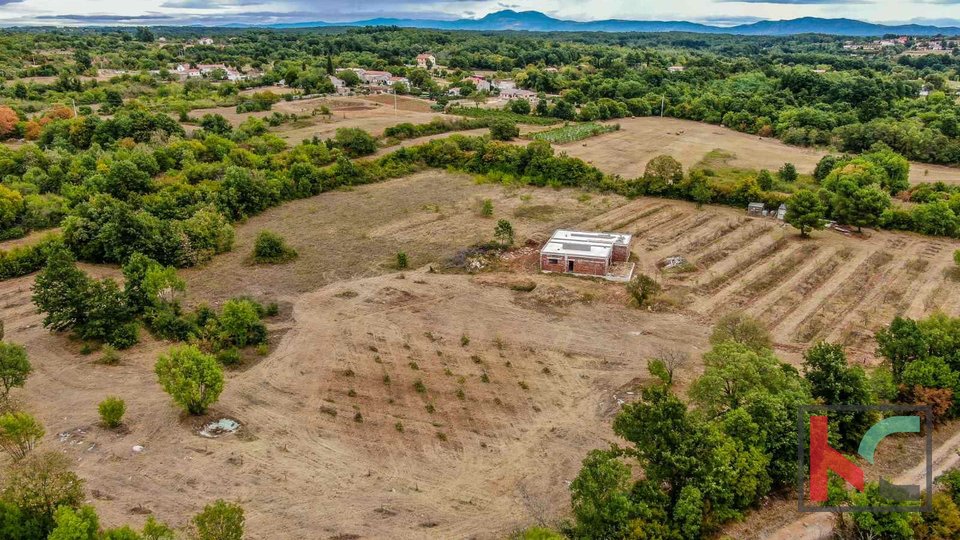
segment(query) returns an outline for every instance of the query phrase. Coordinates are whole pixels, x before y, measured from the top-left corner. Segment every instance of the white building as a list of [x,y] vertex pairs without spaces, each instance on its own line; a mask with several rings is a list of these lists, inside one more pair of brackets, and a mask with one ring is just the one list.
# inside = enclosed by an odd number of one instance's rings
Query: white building
[[668,67],[668,72],[681,72],[685,71],[685,66],[676,65]]
[[482,77],[476,76],[471,76],[464,79],[463,82],[472,82],[478,91],[491,91],[491,83]]
[[416,61],[418,68],[430,69],[436,66],[437,64],[435,56],[429,53],[424,53],[417,56]]
[[199,39],[198,39],[197,43],[201,45],[212,45],[214,44],[214,40],[212,38],[208,37],[203,37]]
[[386,83],[389,86],[393,86],[398,83],[406,85],[409,89],[410,83],[409,79],[405,77],[397,77],[393,76],[388,79]]

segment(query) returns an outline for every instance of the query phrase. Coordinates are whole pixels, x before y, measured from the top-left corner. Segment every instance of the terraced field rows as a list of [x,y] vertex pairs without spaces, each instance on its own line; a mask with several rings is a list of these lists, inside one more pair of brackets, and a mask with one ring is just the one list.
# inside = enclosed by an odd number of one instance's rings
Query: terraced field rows
[[[681,309],[706,325],[729,312],[746,311],[768,325],[781,351],[800,352],[818,339],[845,343],[853,356],[868,360],[872,356],[874,333],[897,315],[922,317],[938,309],[960,316],[960,279],[953,267],[952,253],[960,244],[951,240],[896,233],[874,232],[870,238],[844,236],[831,231],[818,232],[810,241],[799,238],[795,231],[772,219],[751,218],[736,210],[713,208],[699,210],[685,202],[637,200],[595,218],[583,225],[635,234],[634,254],[642,271],[657,276],[668,292],[673,291]],[[694,266],[691,272],[661,273],[658,263],[669,256],[682,256]]]

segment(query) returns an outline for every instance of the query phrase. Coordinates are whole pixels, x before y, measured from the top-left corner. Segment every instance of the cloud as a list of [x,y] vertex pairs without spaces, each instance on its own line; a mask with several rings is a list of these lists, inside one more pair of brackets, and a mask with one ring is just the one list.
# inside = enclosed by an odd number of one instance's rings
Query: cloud
[[264,0],[167,0],[159,6],[165,8],[196,9],[206,9],[230,7],[256,6],[265,4]]
[[[723,3],[740,3],[763,4],[788,5],[840,5],[863,4],[870,4],[875,3],[871,0],[717,0]],[[959,2],[960,0],[955,0]]]

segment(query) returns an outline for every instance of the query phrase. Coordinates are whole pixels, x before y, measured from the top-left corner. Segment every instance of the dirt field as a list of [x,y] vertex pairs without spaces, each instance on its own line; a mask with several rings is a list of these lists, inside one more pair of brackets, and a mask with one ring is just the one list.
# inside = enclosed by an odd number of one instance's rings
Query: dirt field
[[[825,152],[786,145],[773,138],[763,138],[704,123],[667,118],[645,117],[618,120],[621,130],[573,143],[555,146],[571,155],[588,161],[606,172],[617,174],[631,179],[642,174],[647,161],[660,154],[668,154],[679,160],[687,168],[695,164],[708,152],[715,149],[721,149],[737,155],[730,165],[746,168],[777,170],[786,162],[793,162],[801,172],[810,174]],[[960,185],[960,169],[912,162],[910,178],[912,183],[941,181]]]
[[[569,190],[509,189],[437,170],[379,184],[328,193],[270,210],[239,225],[236,249],[203,268],[181,272],[188,282],[188,304],[217,303],[241,293],[281,304],[281,315],[270,322],[271,354],[231,372],[219,403],[202,420],[181,416],[158,386],[151,368],[166,344],[146,338],[116,366],[104,366],[79,353],[80,345],[43,329],[29,299],[32,276],[0,283],[0,317],[5,321],[7,338],[27,347],[36,370],[19,396],[48,428],[43,447],[63,451],[73,458],[105,525],[143,522],[147,511],[180,527],[207,502],[219,497],[238,500],[246,507],[249,538],[298,537],[325,538],[496,538],[517,528],[562,517],[569,511],[569,486],[587,450],[608,445],[612,414],[648,378],[645,359],[664,348],[682,349],[699,361],[713,320],[732,309],[744,309],[770,324],[783,358],[796,362],[803,346],[819,339],[839,339],[850,345],[854,359],[872,361],[870,333],[896,313],[918,316],[938,308],[960,316],[960,283],[946,273],[956,242],[904,234],[878,233],[866,240],[824,231],[805,242],[773,220],[747,218],[742,212],[657,199],[626,200]],[[636,235],[634,250],[641,269],[663,281],[671,307],[658,313],[627,307],[623,285],[536,273],[534,248],[520,248],[495,272],[475,275],[429,273],[429,267],[472,244],[489,239],[496,218],[510,219],[520,241],[540,239],[559,226],[626,231]],[[264,268],[247,264],[253,239],[262,228],[280,232],[301,255],[292,263]],[[129,407],[124,430],[108,431],[97,425],[96,403],[108,395],[121,395]],[[213,440],[196,433],[204,422],[226,417],[242,422],[242,431]],[[697,269],[690,273],[662,274],[657,262],[672,254],[686,257]],[[416,269],[398,274],[390,265],[402,249]],[[495,218],[482,218],[476,210],[484,197],[494,201]],[[679,376],[681,390],[700,370],[694,364]],[[534,282],[532,292],[516,291],[518,282]],[[116,269],[87,267],[99,274],[116,274]]]

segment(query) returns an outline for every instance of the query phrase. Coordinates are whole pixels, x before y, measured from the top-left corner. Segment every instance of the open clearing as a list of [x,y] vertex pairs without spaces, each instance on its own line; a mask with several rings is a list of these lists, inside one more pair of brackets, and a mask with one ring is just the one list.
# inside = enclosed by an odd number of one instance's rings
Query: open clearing
[[[642,117],[611,121],[621,125],[621,130],[578,142],[556,146],[569,154],[588,161],[606,172],[620,175],[626,178],[634,178],[642,174],[647,161],[658,155],[667,154],[677,159],[687,168],[699,162],[707,152],[718,149],[733,153],[737,157],[729,165],[743,168],[777,170],[786,162],[794,163],[802,173],[810,174],[826,151],[786,145],[773,138],[764,138],[705,123],[668,118]],[[910,178],[912,183],[941,181],[960,185],[960,168],[956,168],[912,162]]]
[[[36,368],[21,396],[48,428],[43,446],[72,456],[105,525],[142,522],[147,511],[180,527],[208,501],[219,497],[238,500],[246,507],[249,538],[273,538],[278,529],[290,537],[495,538],[517,528],[563,516],[569,511],[569,485],[587,451],[608,444],[612,414],[649,378],[645,359],[666,347],[687,350],[697,361],[678,376],[681,391],[698,372],[712,321],[735,308],[756,315],[771,327],[781,357],[796,363],[804,347],[820,338],[846,342],[855,361],[872,362],[872,332],[898,313],[917,317],[937,309],[960,316],[960,284],[949,270],[956,241],[907,234],[875,233],[869,238],[849,238],[827,231],[806,242],[774,220],[749,218],[737,210],[646,198],[631,201],[572,190],[508,188],[441,171],[426,171],[409,177],[292,202],[239,224],[236,249],[200,269],[184,270],[191,305],[243,295],[281,303],[281,315],[270,322],[271,352],[230,373],[222,399],[202,419],[181,416],[157,384],[151,367],[167,345],[147,337],[115,367],[95,364],[96,355],[81,356],[79,344],[43,329],[30,301],[32,276],[0,282],[0,313],[10,340],[26,345]],[[497,217],[513,222],[520,246],[561,226],[631,232],[640,269],[664,282],[666,307],[654,312],[627,307],[623,285],[537,273],[534,248],[520,248],[494,272],[471,275],[429,273],[430,266],[491,235]],[[251,266],[247,261],[256,234],[264,228],[281,233],[301,256],[281,266]],[[98,427],[96,404],[109,394],[127,400],[126,428],[115,432]],[[227,416],[242,424],[239,432],[210,440],[197,434],[202,425]],[[696,266],[691,272],[662,274],[657,263],[678,254]],[[398,274],[390,265],[401,249],[417,269]],[[494,219],[479,216],[480,200],[493,200]],[[98,275],[116,275],[116,268],[84,266]],[[514,290],[519,280],[537,284],[531,293]],[[778,510],[776,520],[795,516]]]

